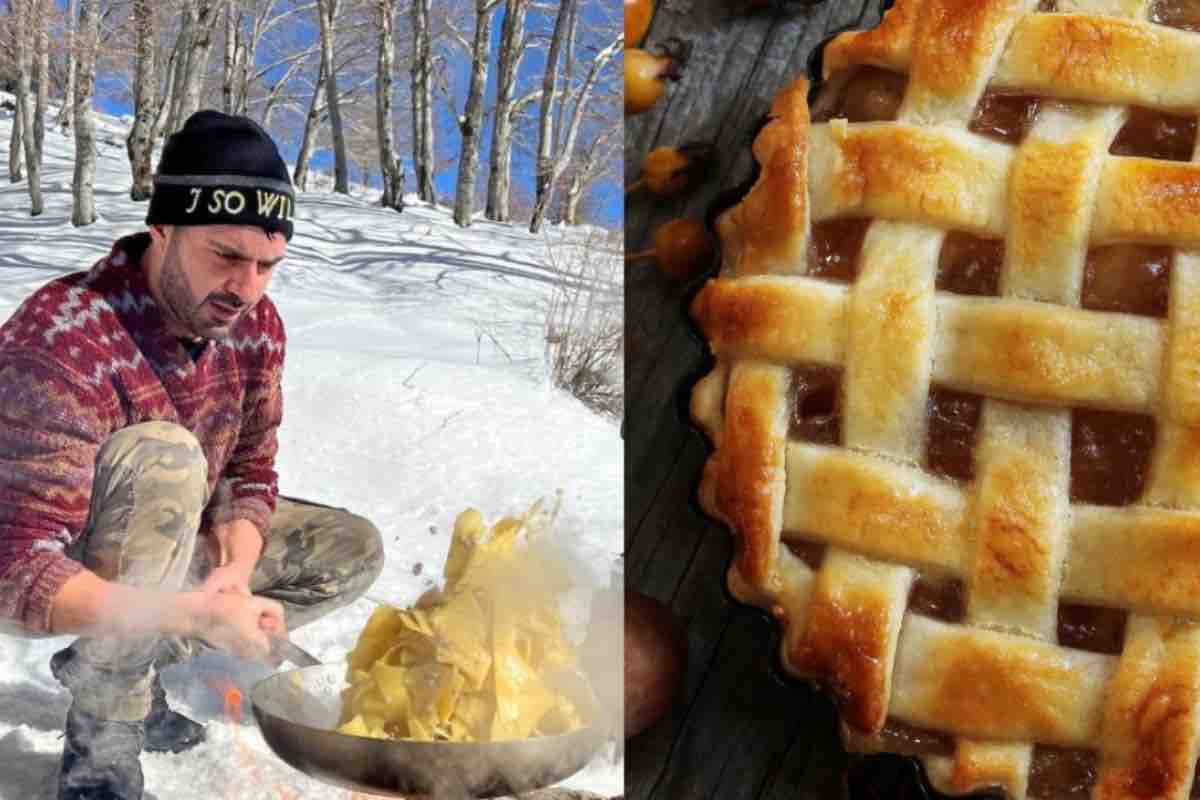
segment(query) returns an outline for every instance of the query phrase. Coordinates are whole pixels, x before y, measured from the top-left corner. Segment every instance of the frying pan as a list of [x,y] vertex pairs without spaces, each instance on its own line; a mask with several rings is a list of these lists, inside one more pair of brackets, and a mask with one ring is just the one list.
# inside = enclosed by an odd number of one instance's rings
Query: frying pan
[[[556,783],[580,770],[598,750],[604,736],[593,726],[560,735],[505,741],[474,743],[374,739],[337,732],[342,690],[346,687],[344,664],[321,664],[278,673],[259,682],[251,691],[252,710],[268,746],[285,762],[309,776],[351,790],[391,796],[431,795],[449,800],[496,797],[529,791]],[[286,659],[301,664],[302,651]]]

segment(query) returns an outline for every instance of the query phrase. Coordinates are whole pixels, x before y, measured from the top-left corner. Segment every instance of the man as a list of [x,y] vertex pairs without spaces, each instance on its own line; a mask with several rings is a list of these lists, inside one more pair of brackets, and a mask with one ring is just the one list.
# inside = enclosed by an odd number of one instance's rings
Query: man
[[76,634],[79,638],[51,658],[50,670],[72,693],[58,787],[60,800],[139,800],[143,793],[140,750],[181,752],[203,740],[202,726],[168,709],[158,672],[208,644],[250,659],[269,660],[271,639],[353,601],[369,587],[382,569],[382,539],[370,522],[340,510],[277,497],[276,457],[285,337],[282,323],[265,290],[291,239],[294,195],[283,160],[267,133],[249,119],[202,110],[168,140],[161,159],[144,232],[121,240],[89,272],[65,276],[36,291],[0,329],[0,616],[18,636]]

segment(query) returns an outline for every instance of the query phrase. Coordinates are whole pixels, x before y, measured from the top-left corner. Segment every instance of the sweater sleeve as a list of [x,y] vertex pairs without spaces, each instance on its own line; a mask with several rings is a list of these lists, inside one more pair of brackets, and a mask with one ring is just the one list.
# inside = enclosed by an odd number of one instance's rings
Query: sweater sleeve
[[282,373],[286,343],[282,322],[270,301],[263,297],[259,310],[262,332],[256,340],[240,340],[236,346],[249,349],[255,355],[253,368],[247,370],[246,394],[243,404],[242,423],[232,457],[218,481],[208,511],[208,525],[217,525],[244,518],[255,525],[265,541],[270,532],[270,521],[276,507],[278,484],[275,462],[278,446],[277,434],[282,418]]
[[78,539],[86,525],[97,452],[106,434],[93,396],[85,384],[37,358],[8,353],[0,354],[0,617],[11,619],[36,632],[49,632],[53,599],[67,580],[85,568],[66,554],[66,548]]

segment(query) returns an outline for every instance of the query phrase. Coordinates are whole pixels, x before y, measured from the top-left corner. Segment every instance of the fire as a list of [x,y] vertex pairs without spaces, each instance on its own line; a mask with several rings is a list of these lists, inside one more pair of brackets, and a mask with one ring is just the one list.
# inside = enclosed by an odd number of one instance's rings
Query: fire
[[[261,783],[260,769],[262,764],[255,756],[249,745],[242,740],[240,733],[240,726],[244,715],[243,694],[236,684],[227,679],[210,679],[210,685],[223,699],[224,714],[231,724],[237,759],[243,772],[248,774],[254,784]],[[292,787],[276,786],[279,800],[299,800],[300,793]],[[357,793],[351,794],[348,800],[371,800],[380,796]]]
[[241,691],[234,685],[230,683],[224,691],[224,709],[226,717],[232,722],[236,724],[240,724],[243,715]]

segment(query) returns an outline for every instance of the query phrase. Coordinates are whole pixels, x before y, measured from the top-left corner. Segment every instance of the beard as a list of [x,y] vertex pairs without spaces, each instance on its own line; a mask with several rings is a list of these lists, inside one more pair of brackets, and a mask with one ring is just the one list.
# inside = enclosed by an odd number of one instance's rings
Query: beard
[[[206,339],[223,339],[229,336],[235,324],[242,318],[249,307],[238,296],[219,291],[211,293],[203,298],[198,298],[188,280],[183,265],[180,242],[173,236],[163,260],[160,289],[169,322],[189,336]],[[240,309],[232,319],[215,304]]]

